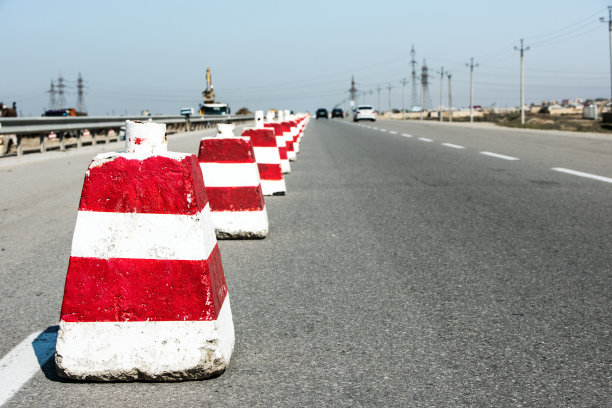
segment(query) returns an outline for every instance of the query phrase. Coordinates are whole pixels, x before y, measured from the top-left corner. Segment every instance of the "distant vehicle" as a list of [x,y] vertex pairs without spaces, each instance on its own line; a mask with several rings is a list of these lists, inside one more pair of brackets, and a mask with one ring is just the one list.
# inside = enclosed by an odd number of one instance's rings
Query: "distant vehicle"
[[329,117],[327,109],[323,108],[319,108],[316,112],[316,119],[321,118],[323,118],[328,119]]
[[200,105],[200,115],[230,115],[230,109],[228,105],[224,103],[207,103]]
[[344,117],[344,113],[342,109],[338,108],[334,108],[333,110],[332,108],[331,117],[333,118],[337,117],[342,118]]
[[361,105],[357,106],[354,112],[353,121],[358,122],[356,121],[363,120],[368,120],[375,121],[376,119],[376,111],[369,105]]
[[180,110],[180,114],[184,116],[190,116],[194,115],[194,109],[190,107],[186,107],[188,108],[183,108]]
[[68,108],[64,109],[57,109],[49,110],[45,111],[44,116],[52,117],[56,117],[60,116],[66,117],[71,116],[69,117],[77,116],[77,111],[73,108]]

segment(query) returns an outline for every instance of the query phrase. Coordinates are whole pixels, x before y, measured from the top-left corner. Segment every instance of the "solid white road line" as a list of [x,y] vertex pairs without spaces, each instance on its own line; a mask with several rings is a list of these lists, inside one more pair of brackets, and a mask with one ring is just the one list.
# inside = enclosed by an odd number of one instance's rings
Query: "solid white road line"
[[442,143],[442,145],[453,148],[458,149],[465,149],[465,147],[463,146],[450,143]]
[[521,159],[514,157],[500,154],[484,151],[483,151],[479,153],[488,156],[506,160],[515,161]]
[[605,177],[592,174],[563,168],[552,168],[552,170],[577,176],[588,178],[608,183],[612,183],[612,178]]
[[390,134],[398,134],[398,132],[396,131],[389,131]]
[[420,137],[419,136],[418,140],[426,142],[433,142],[433,140],[428,138]]
[[6,355],[0,361],[0,406],[6,402],[24,385],[37,373],[41,371],[41,366],[49,360],[53,355],[55,351],[56,333],[46,333],[41,336],[41,331],[32,334],[15,347]]
[[413,136],[409,134],[403,133],[400,135],[408,138],[412,138]]

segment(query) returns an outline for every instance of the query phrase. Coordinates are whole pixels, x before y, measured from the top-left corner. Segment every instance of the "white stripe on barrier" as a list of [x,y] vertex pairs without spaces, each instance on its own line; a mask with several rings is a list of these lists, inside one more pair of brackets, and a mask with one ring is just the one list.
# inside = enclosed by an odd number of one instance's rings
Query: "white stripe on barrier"
[[[60,322],[60,332],[57,343],[57,354],[62,357],[62,365],[75,376],[90,375],[97,372],[101,375],[112,371],[127,372],[133,367],[140,365],[146,360],[148,373],[160,375],[167,372],[178,372],[196,369],[219,363],[217,359],[229,362],[234,345],[234,335],[229,295],[224,300],[217,320],[209,321],[83,322]],[[208,352],[207,347],[217,350],[214,354]],[[210,345],[206,339],[210,339]]]
[[79,211],[73,238],[71,255],[77,257],[153,259],[190,260],[207,260],[217,243],[210,216],[209,204],[200,213],[193,215],[125,213]]
[[280,164],[280,156],[279,152],[278,147],[254,147],[255,158],[257,163],[266,164]]
[[261,184],[262,194],[265,196],[270,196],[275,194],[273,193],[286,193],[286,184],[284,179],[279,180],[261,180]]
[[225,233],[240,236],[248,234],[257,235],[265,237],[268,231],[268,222],[267,213],[264,205],[264,209],[257,211],[215,211],[211,212],[211,217],[215,228]]
[[259,172],[257,167],[257,163],[214,163],[200,162],[204,180],[206,187],[241,187],[258,186],[260,183]]

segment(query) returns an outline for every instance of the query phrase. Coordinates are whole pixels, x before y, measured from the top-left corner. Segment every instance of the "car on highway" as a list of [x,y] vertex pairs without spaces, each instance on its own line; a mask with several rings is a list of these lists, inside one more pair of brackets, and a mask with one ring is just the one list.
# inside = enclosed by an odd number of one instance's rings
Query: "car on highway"
[[331,114],[331,118],[337,118],[335,117],[344,118],[344,113],[342,109],[340,108],[333,108]]
[[327,109],[323,108],[319,108],[316,112],[316,119],[323,118],[328,119],[329,117],[329,115]]
[[375,121],[376,119],[376,111],[369,105],[360,105],[355,108],[355,109],[353,117],[353,121],[358,122],[356,121],[363,120],[368,120]]

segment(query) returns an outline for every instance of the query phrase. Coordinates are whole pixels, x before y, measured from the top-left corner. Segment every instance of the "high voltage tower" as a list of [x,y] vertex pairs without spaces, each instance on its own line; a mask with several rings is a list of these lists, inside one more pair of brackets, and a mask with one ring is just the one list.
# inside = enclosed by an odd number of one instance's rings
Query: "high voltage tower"
[[60,108],[64,108],[66,105],[66,100],[64,94],[64,88],[67,86],[64,84],[64,80],[60,73],[60,75],[57,80],[57,86],[56,84],[58,97],[57,100],[57,106]]
[[350,93],[350,103],[352,109],[355,105],[355,101],[357,93],[357,90],[355,86],[354,76],[352,76],[351,83],[351,87],[348,92]]
[[84,86],[85,88],[84,82],[82,78],[81,73],[78,74],[77,85],[77,93],[76,110],[79,112],[85,112],[84,93]]
[[415,59],[416,55],[414,48],[414,45],[412,45],[411,50],[411,61],[410,63],[412,68],[411,77],[411,106],[414,107],[419,105],[417,90],[417,80],[416,65],[417,63]]
[[429,91],[429,79],[428,68],[424,59],[422,66],[421,75],[421,85],[422,99],[423,105],[421,108],[422,110],[427,109],[431,109],[432,105],[431,97]]
[[[49,94],[49,102],[48,109],[53,110],[67,108],[67,104],[64,91],[67,86],[64,79],[60,74],[55,82],[54,82],[53,78],[50,83],[50,87],[48,91],[45,92]],[[79,73],[76,83],[77,92],[76,107],[76,111],[81,112],[85,112],[86,108],[84,99],[85,89],[85,82],[82,77],[81,73]]]
[[56,91],[54,85],[53,80],[51,80],[50,87],[49,91],[46,92],[49,93],[49,102],[48,109],[55,109],[56,107]]

